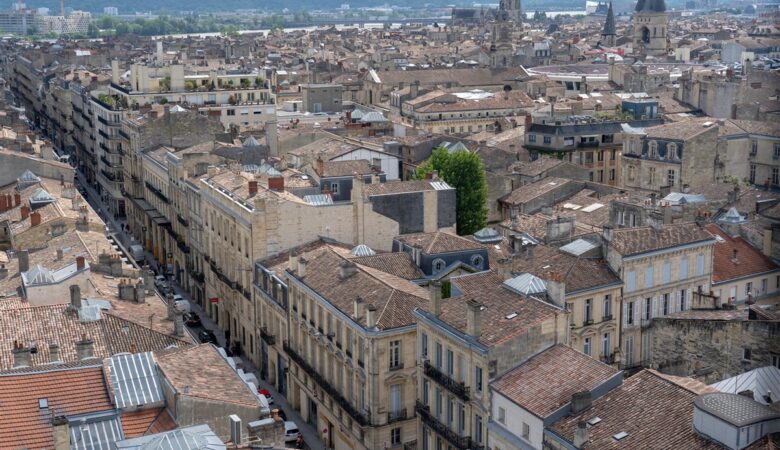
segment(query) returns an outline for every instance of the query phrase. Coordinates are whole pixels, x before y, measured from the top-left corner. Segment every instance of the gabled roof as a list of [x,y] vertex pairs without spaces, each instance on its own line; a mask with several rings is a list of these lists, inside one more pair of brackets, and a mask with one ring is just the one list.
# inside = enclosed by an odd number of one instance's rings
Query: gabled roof
[[424,253],[430,255],[444,253],[463,251],[470,251],[484,249],[484,245],[466,238],[451,233],[440,231],[434,232],[409,234],[397,236],[395,239],[403,243],[413,247],[418,248]]
[[162,384],[153,359],[151,351],[141,353],[127,353],[115,355],[107,359],[106,363],[110,377],[114,401],[118,408],[123,409],[139,407],[163,406],[165,402],[162,390]]
[[[769,258],[741,237],[733,237],[714,224],[708,224],[705,229],[717,237],[714,249],[712,276],[713,284],[721,283],[749,276],[756,276],[760,274],[775,271],[780,271],[780,267]],[[759,289],[758,285],[753,289]]]
[[644,227],[618,229],[613,231],[609,246],[625,257],[652,251],[666,249],[684,245],[711,241],[715,242],[713,236],[702,227],[692,221],[686,223],[668,224],[664,225],[658,230],[648,226]]
[[[7,449],[30,448],[28,449],[54,448],[51,420],[52,414],[70,416],[109,411],[114,409],[109,394],[102,367],[89,367],[64,370],[49,370],[42,372],[0,376],[0,448]],[[40,399],[46,399],[49,408],[40,408]]]

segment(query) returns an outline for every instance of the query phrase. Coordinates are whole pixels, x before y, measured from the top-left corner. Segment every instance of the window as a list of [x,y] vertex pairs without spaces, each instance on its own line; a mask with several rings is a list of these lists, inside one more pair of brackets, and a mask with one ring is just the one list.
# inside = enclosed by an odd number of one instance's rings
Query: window
[[655,183],[655,174],[656,170],[654,167],[650,167],[649,170],[649,184],[652,185]]
[[442,365],[442,353],[443,351],[441,343],[437,342],[436,345],[436,353],[435,358],[436,356],[435,364],[438,369],[441,369]]
[[670,283],[671,281],[671,262],[667,261],[668,262],[664,262],[662,272],[663,282],[666,283]]
[[396,446],[401,444],[401,428],[399,427],[400,428],[395,428],[391,429],[391,445]]
[[749,173],[749,181],[752,185],[753,184],[755,183],[756,171],[756,165],[754,164],[750,164]]
[[669,143],[667,146],[667,159],[671,160],[675,160],[678,159],[677,150],[677,145],[674,143]]
[[745,294],[746,296],[750,296],[752,293],[752,282],[747,282],[745,285]]
[[445,261],[439,258],[438,258],[433,261],[433,268],[434,272],[439,272],[443,270],[446,266],[446,265]]
[[615,169],[610,169],[609,174],[609,181],[615,181],[615,176],[616,174]]
[[498,407],[498,422],[505,425],[506,423],[506,417],[505,419],[506,413],[505,408],[501,407]]
[[755,156],[757,153],[758,148],[758,144],[757,140],[752,140],[751,143],[751,147],[750,154],[751,156]]
[[422,359],[427,359],[428,357],[428,337],[426,333],[422,333],[421,338],[421,355]]
[[477,443],[480,444],[483,442],[482,419],[481,415],[476,414],[478,415],[475,415],[474,428],[474,438]]
[[544,136],[543,140],[544,144],[550,144],[551,142],[551,137],[549,136]]
[[648,266],[647,266],[645,270],[644,285],[645,288],[650,288],[653,286],[654,270],[652,265]]
[[584,340],[583,345],[583,353],[589,356],[590,356],[592,352],[592,348],[591,345],[592,345],[590,337],[586,337]]
[[658,145],[656,141],[650,141],[648,145],[649,157],[652,158],[656,158],[657,156],[657,145]]
[[524,422],[522,424],[522,437],[525,439],[529,439],[530,432],[530,428],[528,424]]
[[437,419],[441,417],[442,409],[442,396],[441,391],[442,390],[437,387],[435,391],[436,405],[435,411]]
[[389,369],[397,369],[402,367],[401,360],[401,340],[395,340],[390,342],[389,355]]
[[636,290],[636,272],[632,270],[627,273],[627,285],[626,290],[630,292]]
[[628,168],[628,177],[629,181],[634,181],[636,177],[636,169],[633,165],[629,165]]
[[401,408],[401,384],[394,384],[390,386],[390,405],[389,412],[392,417],[396,417],[400,414]]
[[598,153],[597,151],[597,161],[601,162],[604,161],[604,153],[603,151],[599,151]]
[[669,314],[670,312],[670,295],[669,293],[665,293],[664,295],[663,293],[663,304],[662,306],[663,310],[662,314],[665,316]]
[[235,110],[233,109],[227,109],[226,112],[227,116],[235,116]]
[[766,294],[768,290],[768,279],[765,278],[761,280],[761,288],[760,292],[757,293],[759,294]]
[[482,256],[480,255],[474,255],[470,258],[471,264],[472,266],[479,269],[482,269],[484,260]]
[[475,386],[475,390],[479,396],[480,395],[481,395],[483,391],[483,372],[481,367],[477,366],[475,369],[475,380],[474,382]]
[[334,194],[338,194],[339,192],[339,184],[337,183],[330,183],[330,192]]
[[454,418],[454,402],[452,398],[453,397],[449,397],[447,403],[446,418],[448,427],[451,429],[453,428]]
[[751,348],[747,347],[746,347],[744,348],[743,349],[743,359],[746,360],[750,360],[752,356],[752,353]]
[[635,302],[628,302],[626,305],[626,318],[625,323],[628,325],[633,325],[634,323],[634,310]]
[[602,354],[604,358],[609,358],[611,355],[611,336],[609,333],[605,333],[602,337]]
[[450,378],[454,378],[454,354],[452,350],[448,349],[447,352],[447,368],[446,366],[447,373]]
[[703,275],[705,270],[705,263],[704,256],[703,254],[699,254],[698,256],[697,254],[697,275]]
[[528,141],[532,143],[535,143],[536,141],[536,135],[532,134],[528,135]]
[[780,143],[776,143],[774,144],[773,153],[773,158],[777,159],[780,158]]
[[458,428],[459,436],[463,437],[465,434],[465,428],[466,424],[465,411],[463,404],[458,403]]
[[679,279],[682,280],[688,278],[688,273],[689,271],[688,266],[688,262],[687,258],[683,258],[680,260],[679,271]]
[[422,394],[423,404],[425,405],[429,405],[429,384],[428,380],[423,380],[422,387]]
[[603,300],[603,320],[610,320],[612,316],[611,297],[610,295],[605,295],[604,299]]
[[780,369],[780,355],[771,355],[770,357],[771,361],[771,365]]
[[607,135],[602,135],[602,143],[613,143],[614,139],[614,135],[613,134],[609,134]]
[[675,170],[671,169],[670,168],[667,172],[667,185],[672,187],[675,183]]
[[592,313],[593,303],[592,299],[586,299],[584,306],[584,320],[586,325],[592,322],[593,318],[592,317]]
[[684,289],[683,288],[680,292],[680,310],[683,311],[686,309],[686,295],[687,291]]
[[777,167],[773,167],[775,168],[772,168],[771,182],[774,186],[780,184],[780,171]]
[[643,320],[649,320],[652,316],[652,299],[650,298],[646,298],[645,301],[645,307],[643,313]]

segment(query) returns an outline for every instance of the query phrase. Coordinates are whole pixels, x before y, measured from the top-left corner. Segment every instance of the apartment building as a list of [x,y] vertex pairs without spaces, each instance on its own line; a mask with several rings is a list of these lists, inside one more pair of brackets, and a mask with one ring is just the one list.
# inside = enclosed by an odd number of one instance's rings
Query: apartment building
[[534,355],[556,344],[566,342],[568,320],[566,311],[540,299],[518,294],[503,284],[503,279],[493,272],[481,272],[452,278],[452,297],[441,299],[439,283],[432,283],[430,309],[418,308],[414,312],[417,322],[417,363],[421,369],[418,374],[418,397],[415,407],[418,417],[417,448],[425,450],[447,448],[480,450],[488,448],[488,423],[491,417],[491,399],[488,388],[490,382]]
[[283,348],[289,359],[289,378],[288,401],[318,430],[325,447],[347,449],[371,449],[401,446],[416,439],[417,427],[413,410],[416,398],[417,368],[415,359],[416,339],[415,317],[411,311],[428,305],[428,292],[411,281],[353,261],[348,256],[350,250],[325,245],[290,258],[290,267],[286,270],[289,334]]
[[95,124],[94,109],[87,89],[78,83],[70,83],[69,87],[71,91],[72,128],[71,139],[74,145],[74,150],[73,154],[76,161],[78,170],[82,173],[86,182],[93,186],[97,184],[98,160],[95,136]]
[[[620,156],[623,149],[623,122],[612,120],[601,120],[591,117],[580,118],[573,116],[565,120],[542,118],[526,124],[527,129],[524,138],[524,147],[528,150],[532,161],[544,155],[551,156],[563,155],[563,159],[589,170],[588,180],[615,186],[621,186],[622,161]],[[628,121],[627,126],[636,127],[661,124],[661,119],[649,119],[640,121]]]
[[654,224],[646,227],[615,229],[605,227],[603,233],[606,260],[612,270],[620,276],[623,282],[621,307],[622,319],[621,333],[622,337],[622,367],[631,368],[645,364],[652,356],[652,338],[647,329],[653,318],[666,316],[675,312],[691,309],[692,292],[707,292],[711,285],[711,276],[713,268],[713,252],[716,241],[704,227],[696,223],[689,222],[666,225]]
[[[275,108],[263,77],[259,71],[239,68],[201,71],[197,66],[186,66],[182,64],[134,63],[130,65],[130,75],[126,82],[121,80],[118,61],[112,61],[112,82],[109,86],[110,93],[122,99],[130,107],[164,103],[175,103],[195,107],[201,114],[218,117],[226,128],[232,125],[240,127],[260,127],[268,121],[275,119]],[[162,42],[158,40],[158,56],[162,53]]]
[[121,99],[109,95],[107,91],[92,90],[89,99],[92,112],[93,126],[91,130],[97,161],[95,169],[98,193],[103,201],[107,206],[110,214],[124,218],[126,214],[125,198],[122,191],[124,182],[123,159],[125,153],[121,143],[122,138],[120,134],[121,126],[121,120],[129,115],[126,105]]

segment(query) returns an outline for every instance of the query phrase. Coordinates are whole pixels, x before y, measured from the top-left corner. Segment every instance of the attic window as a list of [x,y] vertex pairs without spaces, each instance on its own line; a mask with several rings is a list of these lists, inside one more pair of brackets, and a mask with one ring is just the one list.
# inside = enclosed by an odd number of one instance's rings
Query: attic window
[[623,431],[620,432],[612,436],[615,440],[619,441],[628,436],[628,433]]
[[510,320],[518,316],[518,313],[514,312],[506,316],[506,319]]
[[591,426],[594,426],[601,422],[603,420],[599,417],[595,417],[587,421],[587,423]]
[[38,400],[39,404],[39,409],[47,409],[49,405],[48,404],[48,399],[46,398],[41,398]]

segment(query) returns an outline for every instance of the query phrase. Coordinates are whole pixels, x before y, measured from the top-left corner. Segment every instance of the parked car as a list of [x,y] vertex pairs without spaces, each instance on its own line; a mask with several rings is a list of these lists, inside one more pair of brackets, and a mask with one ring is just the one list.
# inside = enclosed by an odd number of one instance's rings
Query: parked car
[[155,278],[154,283],[157,288],[161,291],[165,291],[168,287],[168,283],[165,276],[161,275],[156,275]]
[[203,330],[198,334],[198,338],[201,343],[208,343],[217,344],[217,339],[215,335],[212,331],[208,330]]
[[199,315],[193,312],[189,312],[184,315],[185,324],[188,326],[193,327],[197,327],[202,325]]
[[301,435],[301,434],[295,422],[291,421],[284,421],[285,431],[285,442],[293,442],[297,440]]
[[181,295],[177,294],[174,294],[173,297],[173,302],[180,301],[184,300],[184,299]]
[[268,390],[264,388],[258,388],[258,393],[262,395],[266,398],[269,405],[271,405],[275,402],[269,390]]

